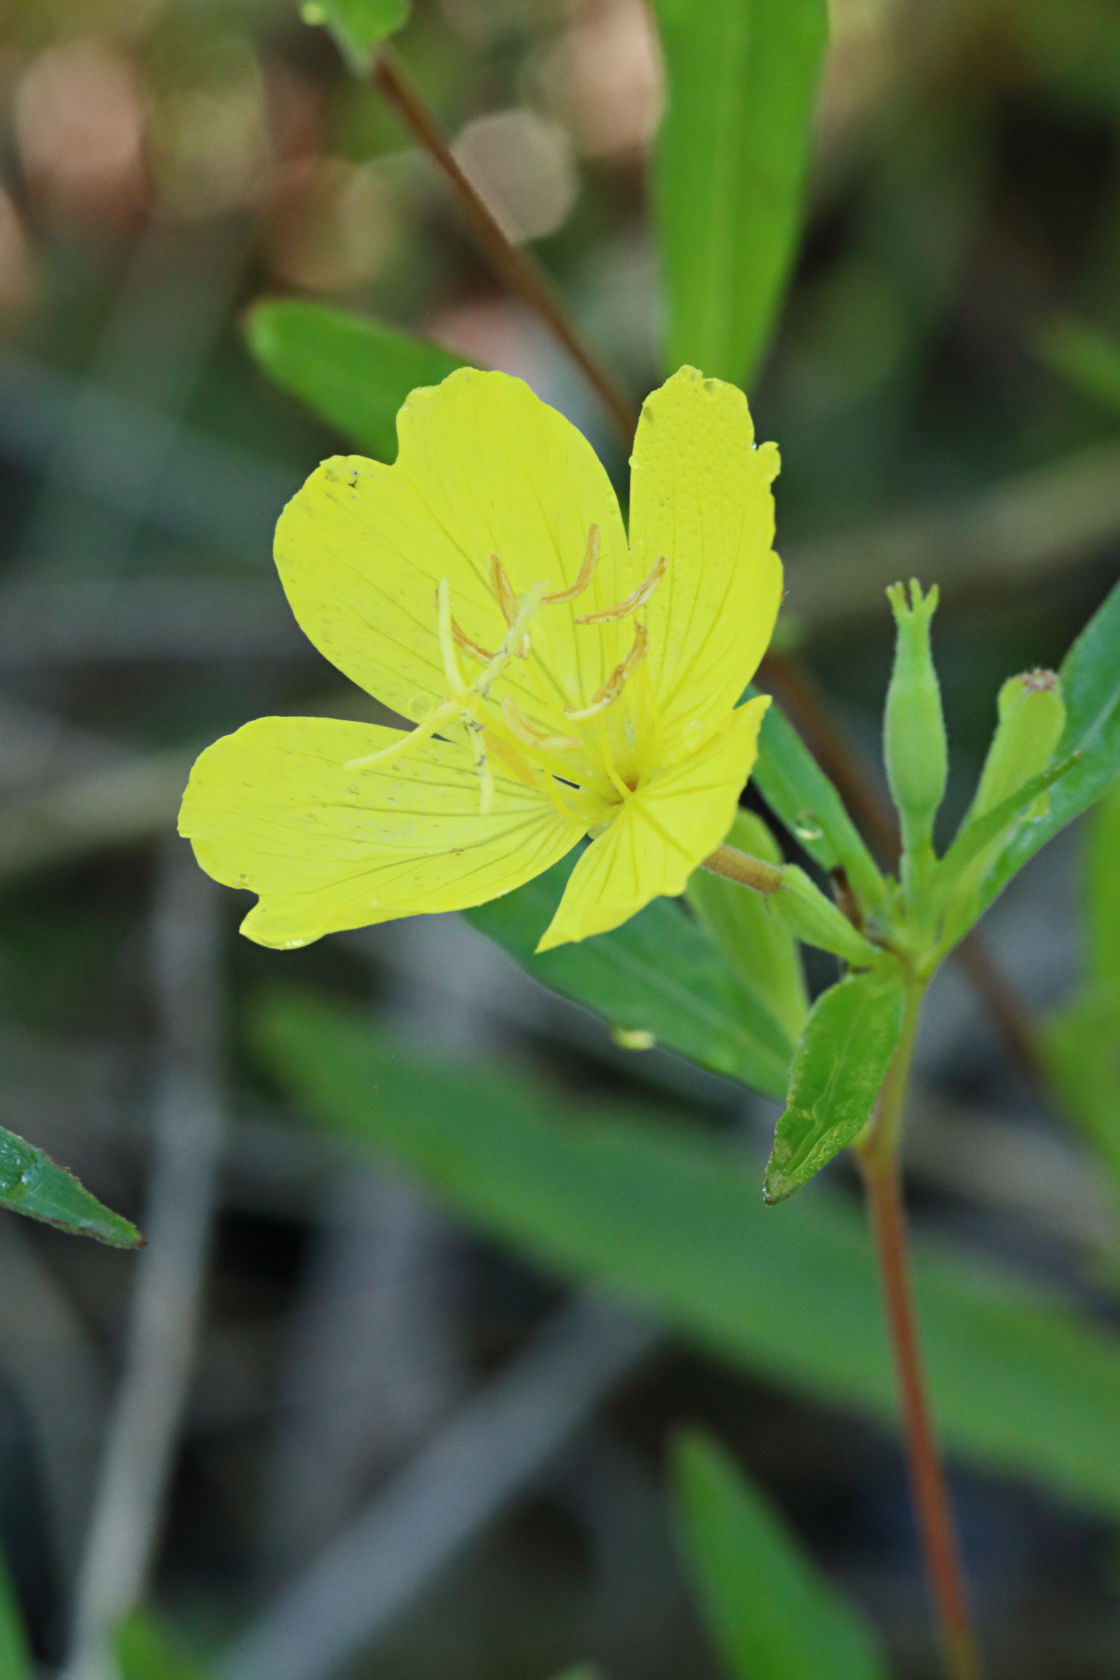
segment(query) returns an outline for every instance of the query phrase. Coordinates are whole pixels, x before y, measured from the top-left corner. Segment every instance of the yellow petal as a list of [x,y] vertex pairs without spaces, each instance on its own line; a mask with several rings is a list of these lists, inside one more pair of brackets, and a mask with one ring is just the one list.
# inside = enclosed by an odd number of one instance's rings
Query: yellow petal
[[492,765],[494,792],[491,812],[480,815],[480,781],[466,747],[430,738],[380,769],[348,770],[345,762],[393,744],[400,731],[317,718],[263,718],[216,742],[196,761],[183,802],[179,831],[191,839],[200,866],[221,883],[255,890],[261,899],[242,924],[243,933],[265,946],[302,946],[328,933],[412,914],[465,908],[506,893],[549,867],[577,842],[583,825],[565,820],[543,794],[524,787],[499,765]]
[[780,465],[774,444],[754,448],[754,431],[746,400],[740,389],[684,367],[646,398],[633,450],[630,537],[637,574],[645,577],[663,554],[669,567],[644,612],[650,637],[647,659],[661,722],[658,756],[669,756],[698,742],[709,727],[719,724],[752,677],[771,636],[782,592],[782,567],[771,546],[775,527],[771,485]]
[[[436,588],[447,578],[453,615],[466,637],[487,650],[498,646],[507,627],[490,581],[491,555],[497,554],[518,597],[545,580],[556,591],[572,586],[579,574],[592,524],[599,528],[599,565],[594,582],[575,606],[544,609],[532,628],[534,665],[542,660],[560,688],[561,705],[594,690],[607,675],[605,639],[573,625],[574,613],[612,603],[631,587],[622,518],[610,483],[587,439],[520,381],[504,374],[462,369],[436,387],[414,391],[398,415],[399,455],[392,467],[355,456],[326,460],[287,506],[277,526],[275,550],[278,569],[295,616],[312,643],[346,675],[402,715],[417,720],[445,695],[447,686],[437,635]],[[518,660],[502,681],[532,719],[540,711],[524,662]]]
[[622,806],[608,830],[585,850],[578,861],[554,917],[536,949],[541,951],[618,927],[658,895],[680,895],[694,869],[724,840],[733,822],[740,792],[756,759],[758,731],[770,697],[759,696],[739,709],[699,752],[656,775]]

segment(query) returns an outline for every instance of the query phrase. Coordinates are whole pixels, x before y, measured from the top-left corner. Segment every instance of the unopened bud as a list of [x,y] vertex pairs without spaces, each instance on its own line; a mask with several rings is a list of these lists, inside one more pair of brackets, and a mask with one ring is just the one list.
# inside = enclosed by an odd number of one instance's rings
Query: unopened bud
[[886,590],[897,626],[895,658],[886,703],[884,721],[884,753],[889,788],[902,822],[904,852],[913,855],[931,848],[933,821],[945,791],[947,776],[947,746],[939,685],[930,649],[930,623],[940,597],[936,585],[923,597],[919,583],[912,579],[908,596],[901,582]]
[[[989,748],[968,820],[980,818],[1016,793],[1020,787],[1047,768],[1064,730],[1066,718],[1060,679],[1053,671],[1036,670],[1007,679],[998,696],[998,725]],[[1044,802],[1048,795],[1039,795]]]

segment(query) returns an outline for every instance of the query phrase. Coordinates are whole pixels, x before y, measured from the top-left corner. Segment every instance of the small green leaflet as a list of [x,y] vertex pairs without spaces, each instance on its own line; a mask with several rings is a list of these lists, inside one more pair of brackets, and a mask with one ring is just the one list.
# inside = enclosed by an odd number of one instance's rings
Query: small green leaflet
[[130,1222],[106,1208],[66,1169],[58,1165],[44,1152],[0,1127],[0,1206],[75,1234],[87,1236],[114,1247],[135,1248],[143,1245],[144,1237]]
[[765,1196],[768,1203],[782,1201],[807,1182],[841,1150],[852,1142],[866,1123],[900,1037],[905,999],[905,982],[900,968],[893,962],[878,969],[845,978],[818,997],[793,1057],[787,1106],[777,1123],[775,1139],[765,1176]]
[[672,1457],[675,1516],[679,1539],[723,1673],[736,1680],[886,1680],[887,1672],[873,1632],[858,1614],[818,1573],[779,1517],[714,1439],[691,1429],[676,1436]]
[[300,9],[304,23],[328,28],[348,58],[360,60],[389,36],[400,30],[409,19],[412,0],[306,0]]

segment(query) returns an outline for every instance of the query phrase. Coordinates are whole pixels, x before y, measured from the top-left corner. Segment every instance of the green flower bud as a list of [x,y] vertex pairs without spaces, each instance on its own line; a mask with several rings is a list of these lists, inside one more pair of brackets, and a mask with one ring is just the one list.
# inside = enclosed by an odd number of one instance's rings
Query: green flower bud
[[895,659],[886,701],[884,721],[884,755],[890,792],[901,819],[904,853],[910,856],[931,851],[933,821],[945,791],[947,776],[947,746],[938,679],[930,652],[930,623],[940,597],[936,585],[923,597],[919,583],[911,580],[909,599],[901,582],[886,590],[897,625]]
[[768,910],[803,942],[833,953],[854,966],[865,969],[876,961],[879,954],[876,948],[858,932],[833,902],[822,893],[803,870],[793,864],[781,868],[781,887],[765,899]]
[[[1053,671],[1037,670],[1006,680],[998,696],[998,720],[972,804],[961,825],[960,835],[966,836],[969,828],[1015,795],[1028,782],[1047,769],[1063,733],[1066,719],[1060,679]],[[1049,800],[1048,792],[1042,792],[1025,812],[1020,807],[957,876],[946,881],[947,896],[942,937],[945,944],[953,943],[971,925],[980,911],[980,890],[984,877],[1004,846],[1009,831],[1024,816],[1032,818],[1045,814]],[[952,870],[953,849],[945,858],[945,867]]]
[[[998,724],[989,749],[967,821],[976,820],[1012,796],[1022,785],[1047,768],[1065,728],[1065,712],[1060,679],[1055,672],[1038,669],[1006,680],[998,696]],[[1048,796],[1044,793],[1039,799],[1044,803]]]

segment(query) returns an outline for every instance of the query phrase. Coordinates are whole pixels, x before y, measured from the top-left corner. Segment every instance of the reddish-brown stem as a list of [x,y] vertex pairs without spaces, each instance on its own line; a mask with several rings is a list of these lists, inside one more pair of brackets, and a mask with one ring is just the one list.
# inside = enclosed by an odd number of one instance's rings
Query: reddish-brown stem
[[949,1497],[927,1392],[910,1276],[906,1221],[899,1166],[899,1141],[923,991],[921,984],[911,980],[900,1042],[887,1073],[871,1124],[855,1150],[865,1188],[902,1411],[913,1502],[931,1594],[943,1644],[947,1672],[952,1680],[982,1680],[979,1648],[970,1617]]
[[391,48],[383,45],[374,57],[370,73],[375,84],[404,125],[438,165],[455,192],[476,237],[507,284],[539,316],[583,373],[602,401],[627,446],[637,426],[637,411],[584,340],[540,269],[528,254],[512,243],[456,159],[448,137]]

